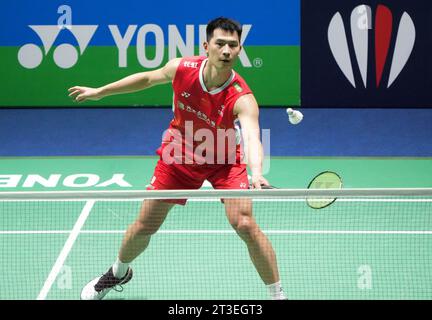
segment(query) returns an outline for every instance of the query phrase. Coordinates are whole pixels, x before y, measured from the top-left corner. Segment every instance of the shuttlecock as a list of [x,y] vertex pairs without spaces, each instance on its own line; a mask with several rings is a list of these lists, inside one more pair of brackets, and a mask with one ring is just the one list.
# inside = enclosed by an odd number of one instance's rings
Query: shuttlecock
[[291,109],[293,108],[288,108],[287,111],[287,115],[288,113],[290,123],[295,125],[301,122],[303,118],[303,114],[300,111],[296,110]]

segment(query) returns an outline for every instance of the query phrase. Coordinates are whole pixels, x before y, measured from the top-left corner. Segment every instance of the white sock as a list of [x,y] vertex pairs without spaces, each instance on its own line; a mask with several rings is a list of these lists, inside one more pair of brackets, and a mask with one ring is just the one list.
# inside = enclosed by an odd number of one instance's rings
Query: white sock
[[281,283],[280,281],[269,285],[267,285],[267,286],[270,296],[272,300],[286,300],[287,298],[285,295],[285,294],[281,285]]
[[129,267],[129,263],[122,263],[118,257],[117,259],[113,265],[112,267],[114,276],[119,279],[123,278],[126,274]]

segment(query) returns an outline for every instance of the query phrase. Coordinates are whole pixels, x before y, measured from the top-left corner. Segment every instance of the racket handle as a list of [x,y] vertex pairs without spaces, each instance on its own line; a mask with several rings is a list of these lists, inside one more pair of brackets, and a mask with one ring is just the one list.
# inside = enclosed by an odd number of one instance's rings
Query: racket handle
[[277,188],[271,185],[267,186],[265,185],[261,185],[261,189],[277,189]]
[[[271,185],[267,186],[265,185],[261,185],[261,189],[278,189],[278,188]],[[249,188],[249,189],[253,189],[251,184]]]

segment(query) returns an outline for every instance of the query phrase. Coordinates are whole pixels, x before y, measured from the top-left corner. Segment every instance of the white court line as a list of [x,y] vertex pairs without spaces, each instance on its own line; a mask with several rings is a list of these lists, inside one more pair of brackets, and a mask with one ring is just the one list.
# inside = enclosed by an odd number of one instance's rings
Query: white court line
[[0,231],[0,235],[12,235],[37,234],[68,234],[72,232],[71,230],[28,230],[18,231],[13,230],[15,231]]
[[[389,231],[384,230],[380,231],[380,230],[373,231],[365,230],[262,230],[266,234],[282,235],[291,234],[432,234],[432,230],[423,231],[387,230]],[[198,234],[236,234],[235,230],[161,230],[156,233],[165,234],[181,235]],[[82,233],[95,234],[102,234],[100,233],[109,234],[124,233],[124,231],[118,230],[90,230],[86,231],[82,231]]]
[[94,200],[90,200],[92,201],[87,201],[70,234],[64,246],[44,284],[36,300],[44,300],[48,294],[58,274],[61,270],[65,261],[77,238],[82,228],[92,209],[95,202]]
[[[432,199],[365,199],[367,198],[359,199],[355,199],[351,198],[349,199],[341,198],[337,198],[336,201],[339,202],[432,202]],[[305,202],[306,198],[301,199],[297,198],[275,199],[270,199],[260,198],[258,199],[251,199],[255,202]],[[220,202],[220,199],[211,198],[207,199],[203,198],[201,199],[189,199],[188,202]],[[316,198],[319,202],[320,197],[316,197],[310,197],[311,200]],[[321,198],[325,199],[329,197],[321,197]]]
[[[412,235],[427,235],[432,234],[432,230],[262,230],[266,234],[282,235],[293,234],[369,234],[389,234]],[[235,234],[235,230],[161,230],[156,233],[163,234],[181,235],[198,234]],[[52,231],[0,231],[0,235],[13,235],[36,234],[65,234],[72,233],[75,231],[61,230],[54,230]],[[76,233],[78,234],[124,234],[125,230],[83,230]]]
[[[353,198],[342,198],[340,197],[335,200],[338,202],[400,202],[405,203],[416,202],[422,202],[427,203],[432,202],[432,199],[387,199],[385,198],[377,199],[359,198],[361,199]],[[9,200],[0,200],[0,204],[2,202],[82,202],[87,201],[82,199],[64,199],[60,200],[56,199],[46,199],[40,200],[36,199],[26,200],[19,199]],[[263,198],[252,198],[252,202],[305,202],[307,198],[283,198],[279,199]],[[141,203],[144,199],[115,199],[111,200],[105,199],[103,200],[97,199],[94,201],[103,202],[136,202]],[[188,199],[188,202],[201,202],[205,203],[210,202],[220,202],[220,198],[200,198],[196,199],[195,198],[191,199]],[[320,200],[320,197],[314,197],[312,196],[308,198]],[[323,196],[322,198],[328,198],[328,196]]]

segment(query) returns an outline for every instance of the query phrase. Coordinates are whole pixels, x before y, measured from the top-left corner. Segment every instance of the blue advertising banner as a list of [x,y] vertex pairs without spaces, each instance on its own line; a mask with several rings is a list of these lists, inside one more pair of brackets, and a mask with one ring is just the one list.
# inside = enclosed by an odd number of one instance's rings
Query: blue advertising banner
[[[300,101],[300,0],[276,0],[255,6],[245,0],[233,1],[228,5],[192,0],[187,3],[173,0],[152,2],[139,0],[110,1],[64,0],[16,1],[3,1],[0,13],[0,58],[4,66],[0,75],[3,88],[0,92],[0,107],[23,106],[55,107],[76,105],[65,93],[67,88],[76,85],[95,87],[112,82],[133,73],[159,68],[172,58],[206,54],[202,43],[206,41],[206,25],[212,19],[222,16],[233,18],[243,24],[242,42],[243,46],[235,70],[245,78],[262,106],[298,105]],[[172,92],[169,86],[160,87],[145,90],[145,94],[121,95],[86,104],[101,106],[148,106],[171,105]]]
[[[70,18],[74,25],[88,25],[97,24],[101,26],[117,25],[123,34],[129,25],[137,25],[154,24],[159,26],[164,32],[168,33],[168,26],[173,24],[181,26],[206,24],[210,20],[219,16],[225,16],[234,18],[244,24],[252,24],[255,31],[248,34],[247,44],[252,45],[300,45],[300,20],[300,0],[279,0],[263,3],[258,8],[247,1],[230,1],[229,6],[196,0],[186,2],[170,0],[164,1],[152,1],[132,0],[118,1],[112,0],[104,1],[72,0],[68,1],[60,0],[23,0],[15,1],[2,1],[2,8],[0,24],[0,46],[17,46],[34,40],[33,35],[28,29],[28,25],[67,25],[66,17],[59,14],[67,12],[68,7],[72,9]],[[113,46],[113,39],[110,32],[100,32],[95,34],[91,45],[100,46]],[[198,36],[198,27],[195,32]]]
[[318,107],[322,106],[337,107],[432,107],[432,61],[430,57],[432,46],[432,2],[421,0],[406,1],[402,0],[332,0],[324,1],[302,0],[302,13],[301,30],[302,35],[301,62],[301,102],[302,106]]

